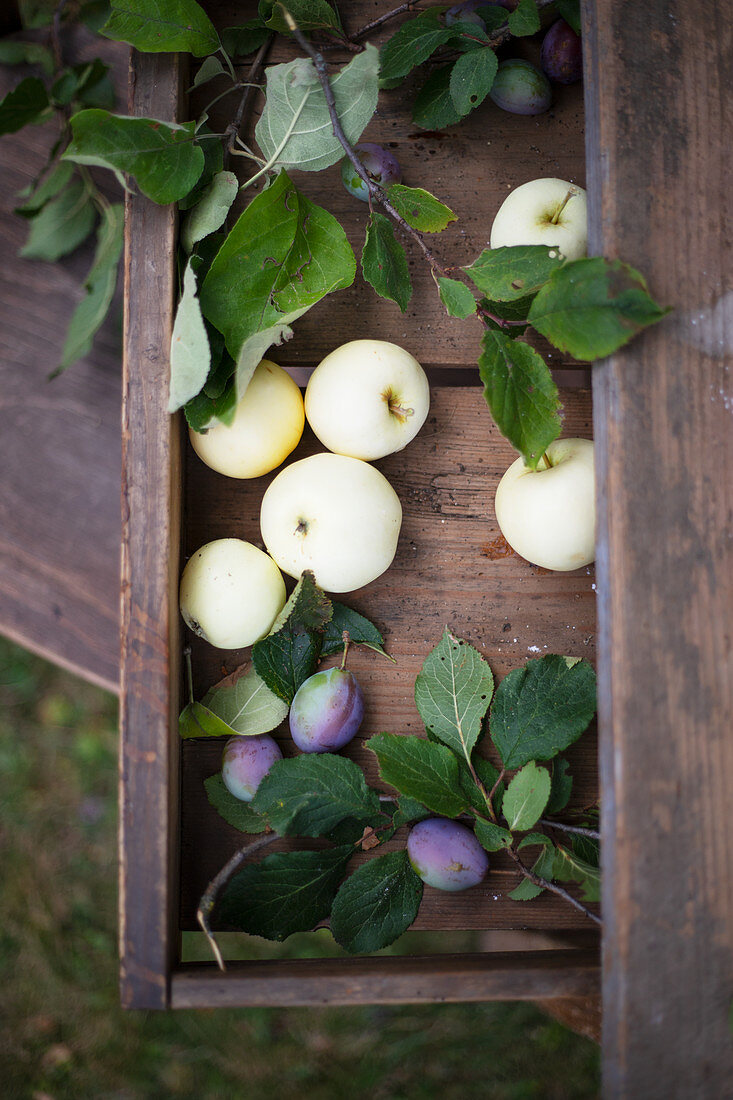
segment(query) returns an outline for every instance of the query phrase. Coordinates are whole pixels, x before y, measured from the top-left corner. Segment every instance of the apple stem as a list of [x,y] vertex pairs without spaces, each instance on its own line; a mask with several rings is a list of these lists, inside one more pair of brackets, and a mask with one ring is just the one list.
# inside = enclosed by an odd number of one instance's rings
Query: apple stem
[[551,220],[550,224],[557,224],[560,216],[569,201],[575,193],[573,190],[569,190]]
[[193,704],[194,702],[193,682],[192,671],[191,650],[191,646],[186,646],[183,652],[186,662],[186,672],[189,697],[189,703]]
[[341,665],[340,667],[342,671],[345,667],[349,647],[351,641],[350,637],[349,632],[345,630],[342,635],[343,640],[344,644],[344,650]]
[[541,457],[540,461],[544,461],[546,469],[552,468],[553,464],[549,457],[549,456],[546,450]]

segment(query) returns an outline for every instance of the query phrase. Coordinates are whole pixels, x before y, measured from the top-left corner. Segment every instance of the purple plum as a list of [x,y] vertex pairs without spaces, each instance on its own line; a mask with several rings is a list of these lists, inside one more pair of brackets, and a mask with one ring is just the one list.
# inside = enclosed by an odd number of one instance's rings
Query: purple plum
[[486,23],[477,9],[488,7],[502,7],[510,12],[516,8],[516,0],[463,0],[463,2],[454,5],[445,13],[445,22],[448,27],[459,23],[471,23],[486,29]]
[[544,73],[529,62],[522,59],[510,59],[500,63],[489,97],[501,108],[511,113],[526,115],[534,115],[542,113],[549,109],[552,99],[551,85]]
[[582,50],[581,39],[564,19],[558,19],[549,29],[544,37],[541,49],[541,66],[551,81],[562,84],[570,84],[578,81],[582,75]]
[[418,823],[411,829],[407,842],[408,857],[413,868],[421,879],[427,884],[441,890],[454,892],[464,890],[481,882],[489,871],[489,857],[470,829],[454,821],[442,818],[429,818]]
[[[380,145],[368,142],[356,144],[355,150],[369,177],[380,186],[385,188],[394,183],[400,183],[402,176],[400,165],[394,156]],[[344,186],[351,195],[365,202],[369,200],[369,192],[366,184],[359,176],[348,158],[344,158],[341,164],[341,175]]]
[[298,690],[292,702],[289,719],[291,734],[296,746],[304,752],[328,752],[340,750],[354,737],[361,725],[364,714],[364,703],[361,689],[354,675],[346,669],[335,667],[315,673],[307,679]]
[[276,760],[282,759],[282,753],[277,743],[271,736],[264,734],[256,736],[236,736],[229,739],[225,745],[222,766],[222,779],[229,792],[235,797],[247,803],[252,800],[259,784]]

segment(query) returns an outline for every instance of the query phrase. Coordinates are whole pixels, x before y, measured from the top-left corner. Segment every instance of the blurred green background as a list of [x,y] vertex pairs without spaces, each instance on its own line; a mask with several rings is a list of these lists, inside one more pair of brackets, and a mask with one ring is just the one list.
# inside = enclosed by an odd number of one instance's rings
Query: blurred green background
[[509,1004],[302,1009],[250,1009],[156,1013],[120,1011],[117,992],[116,699],[0,639],[0,862],[3,919],[0,928],[1,1094],[5,1100],[133,1100],[150,1097],[271,1099],[272,1095],[319,1100],[368,1097],[372,1100],[449,1100],[484,1096],[495,1100],[587,1100],[599,1094],[599,1049],[528,1004]]

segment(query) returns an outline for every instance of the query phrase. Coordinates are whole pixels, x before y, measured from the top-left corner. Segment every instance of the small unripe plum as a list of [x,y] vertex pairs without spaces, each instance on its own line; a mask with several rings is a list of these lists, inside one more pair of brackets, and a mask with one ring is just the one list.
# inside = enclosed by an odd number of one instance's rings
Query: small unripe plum
[[291,734],[296,746],[304,752],[327,752],[339,750],[352,740],[362,723],[364,712],[363,696],[357,680],[351,672],[342,668],[334,667],[314,674],[303,683],[296,693],[291,706],[289,721]]
[[269,735],[264,734],[256,736],[236,736],[229,739],[225,745],[222,764],[222,780],[231,794],[242,801],[248,802],[253,799],[259,784],[276,760],[282,759],[282,753],[276,741]]
[[407,842],[407,852],[410,863],[420,878],[427,884],[441,890],[454,892],[463,890],[478,884],[483,880],[489,869],[488,855],[469,828],[457,822],[442,818],[429,818],[418,823],[411,829]]
[[551,86],[545,74],[529,62],[522,59],[510,59],[500,63],[489,96],[502,109],[511,113],[526,115],[537,115],[549,109],[552,99]]
[[582,75],[582,50],[581,39],[564,19],[558,19],[549,29],[544,37],[541,49],[541,64],[544,71],[551,80],[561,84],[570,84],[578,81]]
[[[368,142],[355,145],[355,151],[370,178],[378,185],[385,188],[394,183],[399,183],[402,177],[400,165],[394,156],[380,145]],[[344,186],[351,195],[365,202],[369,200],[369,191],[367,185],[359,176],[348,158],[344,158],[341,164],[341,173]]]

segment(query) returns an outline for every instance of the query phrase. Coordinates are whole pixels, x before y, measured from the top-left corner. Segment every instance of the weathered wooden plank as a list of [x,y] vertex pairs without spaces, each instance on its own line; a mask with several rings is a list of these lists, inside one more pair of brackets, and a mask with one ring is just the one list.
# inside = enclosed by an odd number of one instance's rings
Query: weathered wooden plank
[[[170,655],[180,653],[177,602],[181,499],[180,422],[167,414],[168,362],[175,290],[176,208],[157,206],[137,192],[127,199],[125,267],[125,342],[123,392],[123,456],[122,653],[120,768],[120,914],[121,998],[126,1007],[164,1008],[168,1002],[168,975],[177,953],[176,906],[178,862],[177,829],[179,675]],[[131,113],[169,120],[177,119],[183,63],[173,55],[138,56],[132,71]]]
[[318,959],[241,963],[232,964],[223,975],[212,965],[190,965],[173,973],[170,1004],[175,1008],[269,1005],[286,1006],[336,1004],[450,1002],[498,1000],[527,1000],[555,996],[590,996],[597,994],[599,979],[598,955],[593,951],[565,951],[511,952],[468,955]]
[[733,620],[733,382],[733,250],[731,243],[733,147],[730,138],[733,16],[724,2],[596,0],[586,20],[588,145],[593,250],[628,261],[646,273],[654,293],[677,312],[593,373],[600,523],[598,563],[601,766],[603,792],[605,1097],[718,1097],[731,1095],[733,1055],[729,1024],[733,968],[733,752],[733,668],[730,631]]

